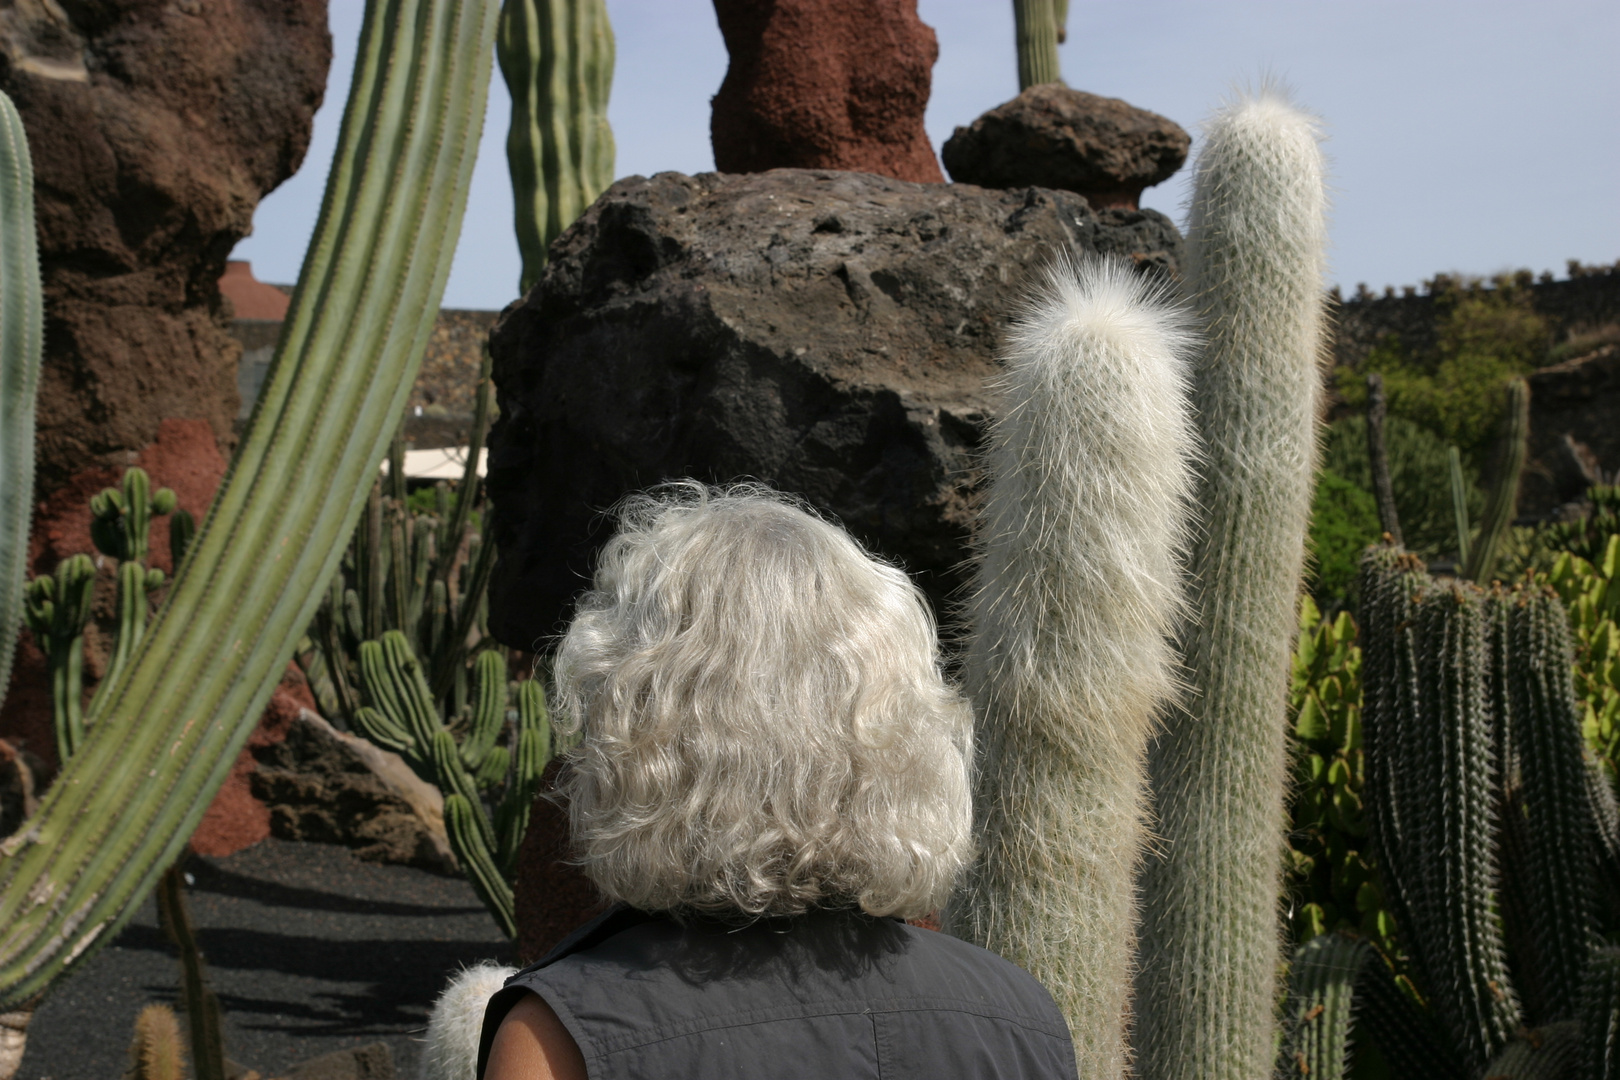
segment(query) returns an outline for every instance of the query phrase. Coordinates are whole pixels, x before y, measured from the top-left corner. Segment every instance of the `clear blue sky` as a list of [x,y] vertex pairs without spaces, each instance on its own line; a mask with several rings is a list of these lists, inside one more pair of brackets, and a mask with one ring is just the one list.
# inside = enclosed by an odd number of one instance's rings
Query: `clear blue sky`
[[[1620,5],[1612,0],[1276,0],[1225,4],[1216,0],[1073,0],[1062,70],[1070,85],[1163,113],[1193,132],[1230,86],[1268,72],[1283,78],[1326,125],[1334,186],[1333,253],[1329,280],[1345,287],[1414,284],[1438,271],[1484,274],[1519,267],[1563,273],[1566,258],[1608,263],[1620,258]],[[708,0],[608,0],[619,56],[610,110],[618,148],[618,175],[712,170],[708,103],[725,73],[726,55]],[[919,0],[920,16],[937,31],[941,48],[926,125],[937,150],[952,129],[1017,94],[1010,0]],[[294,281],[318,208],[350,75],[363,3],[359,0],[330,0],[336,59],[310,153],[301,172],[260,204],[253,235],[238,245],[234,257],[251,259],[261,281]],[[491,89],[480,160],[445,305],[497,309],[514,298],[519,270],[503,144],[509,111],[498,71]],[[1179,221],[1185,171],[1143,198]]]

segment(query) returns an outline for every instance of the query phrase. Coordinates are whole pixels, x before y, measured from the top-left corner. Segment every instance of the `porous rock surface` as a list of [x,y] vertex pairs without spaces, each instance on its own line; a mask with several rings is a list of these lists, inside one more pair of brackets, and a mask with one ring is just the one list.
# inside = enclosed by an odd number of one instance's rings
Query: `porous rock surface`
[[712,105],[711,138],[717,170],[729,173],[758,172],[780,167],[859,170],[917,182],[944,181],[923,124],[938,47],[934,31],[919,19],[915,0],[715,0],[714,7],[730,58],[727,72]]
[[38,491],[49,494],[85,468],[126,465],[123,455],[153,443],[163,419],[205,420],[218,440],[228,445],[237,411],[236,364],[239,349],[227,332],[229,312],[216,287],[230,250],[249,231],[259,198],[293,173],[307,149],[314,112],[322,100],[331,53],[324,0],[123,0],[94,3],[20,0],[0,7],[0,87],[15,101],[26,129],[36,177],[35,195],[46,315],[45,358],[38,402]]
[[1099,96],[1053,83],[1030,87],[1015,98],[987,112],[967,127],[957,127],[942,149],[942,157],[953,181],[997,188],[1048,187],[1081,193],[1095,207],[1137,208],[1142,189],[1164,182],[1186,162],[1191,137],[1173,121],[1118,99]]
[[1055,258],[1076,251],[1113,253],[1173,273],[1182,242],[1171,222],[1153,211],[1095,211],[1078,195],[1052,190],[995,191],[963,185],[924,185],[850,172],[778,170],[747,176],[662,174],[617,182],[554,246],[546,273],[529,295],[506,310],[490,338],[500,417],[492,433],[488,483],[499,555],[490,596],[491,629],[507,645],[533,650],[561,628],[612,525],[601,513],[629,492],[681,476],[719,483],[751,476],[800,495],[843,522],[865,544],[911,570],[941,609],[960,582],[975,494],[974,457],[991,405],[984,383],[995,374],[1003,329],[1038,273]]

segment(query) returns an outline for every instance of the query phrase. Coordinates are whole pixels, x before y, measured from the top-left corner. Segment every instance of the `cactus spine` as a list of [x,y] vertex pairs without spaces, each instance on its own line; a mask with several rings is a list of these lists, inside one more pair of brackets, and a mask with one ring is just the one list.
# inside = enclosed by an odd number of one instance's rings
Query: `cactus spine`
[[42,355],[42,295],[38,263],[31,161],[22,122],[9,96],[0,91],[0,699],[9,683],[16,629],[24,613],[23,591],[33,499],[35,402]]
[[526,293],[538,279],[548,257],[548,246],[612,183],[615,148],[607,113],[616,49],[605,0],[504,0],[497,42],[498,59],[513,102],[507,149],[514,194],[516,229],[523,265],[520,291]]
[[1037,85],[1062,81],[1058,45],[1063,35],[1063,24],[1067,6],[1066,0],[1013,0],[1019,84],[1021,91]]
[[490,998],[504,986],[506,980],[516,973],[516,969],[499,965],[492,961],[483,961],[455,974],[436,1000],[431,1010],[423,1047],[420,1080],[475,1080],[481,1033],[486,1006]]
[[497,13],[491,5],[439,0],[369,0],[353,81],[323,206],[269,379],[223,485],[166,600],[129,665],[95,704],[90,733],[36,813],[0,850],[0,1009],[27,999],[114,935],[184,844],[245,743],[339,560],[418,367],[450,266],[480,133]]
[[1286,714],[1290,653],[1313,477],[1326,234],[1323,162],[1315,122],[1270,90],[1222,108],[1206,128],[1188,226],[1188,275],[1209,338],[1194,367],[1194,404],[1206,445],[1196,487],[1202,518],[1192,550],[1193,609],[1181,639],[1191,685],[1187,715],[1173,717],[1149,757],[1162,847],[1144,870],[1141,963],[1136,985],[1137,1073],[1148,1080],[1253,1078],[1269,1071],[1276,1051],[1274,1010],[1279,945],[1278,904],[1288,759]]
[[1168,637],[1183,603],[1176,554],[1185,537],[1194,437],[1187,397],[1188,357],[1192,344],[1184,314],[1121,263],[1097,260],[1057,266],[1012,331],[1002,391],[1005,401],[992,440],[989,489],[979,525],[980,562],[970,606],[972,632],[964,675],[979,715],[976,814],[980,857],[946,911],[946,929],[1011,958],[1044,981],[1068,1017],[1083,1078],[1122,1076],[1129,1058],[1124,1041],[1136,914],[1134,880],[1145,838],[1147,742],[1175,683]]
[[1347,1075],[1353,988],[1360,970],[1373,954],[1370,945],[1354,937],[1335,933],[1319,935],[1302,945],[1295,953],[1290,969],[1287,1004],[1285,1011],[1287,1029],[1281,1064],[1283,1073],[1335,1080]]
[[1585,1080],[1613,1080],[1620,1077],[1620,949],[1609,947],[1595,950],[1587,967],[1579,1001],[1582,1075]]
[[184,1080],[184,1059],[179,1024],[173,1009],[166,1005],[155,1004],[146,1006],[137,1016],[134,1027],[134,1033],[129,1052],[130,1066],[125,1080]]

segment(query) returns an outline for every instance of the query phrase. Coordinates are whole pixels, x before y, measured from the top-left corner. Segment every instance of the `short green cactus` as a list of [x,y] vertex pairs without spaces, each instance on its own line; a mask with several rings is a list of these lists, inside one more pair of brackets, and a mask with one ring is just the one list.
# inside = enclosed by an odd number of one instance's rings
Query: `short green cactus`
[[84,740],[83,681],[84,635],[91,613],[96,575],[95,567],[88,555],[79,554],[60,562],[54,575],[41,575],[27,582],[25,616],[45,656],[52,686],[53,716],[59,762],[66,762]]
[[1042,84],[1062,81],[1058,47],[1063,35],[1067,4],[1065,0],[1013,0],[1019,91]]
[[503,0],[497,40],[497,57],[513,103],[506,149],[513,187],[517,235],[523,264],[520,291],[527,292],[537,280],[547,260],[549,246],[613,181],[615,147],[607,115],[615,58],[615,43],[605,0]]
[[1335,933],[1317,936],[1297,949],[1291,962],[1285,1011],[1285,1030],[1279,1072],[1286,1075],[1337,1080],[1347,1075],[1354,984],[1364,963],[1376,963],[1370,945],[1354,936]]
[[136,1018],[133,1037],[129,1050],[129,1068],[125,1074],[126,1080],[184,1080],[185,1060],[179,1022],[173,1010],[169,1005],[155,1004],[144,1007]]
[[41,365],[43,334],[43,310],[35,228],[32,166],[23,125],[11,98],[0,91],[0,699],[9,682],[17,626],[24,614],[25,602],[22,593],[33,504],[35,401]]
[[110,686],[129,661],[143,636],[150,613],[149,594],[162,586],[164,579],[162,571],[144,566],[149,550],[149,532],[154,517],[171,514],[178,504],[174,492],[166,488],[151,491],[149,476],[139,467],[126,469],[120,489],[105,488],[90,500],[92,541],[103,554],[118,561],[117,598],[117,628],[114,649],[101,683]]

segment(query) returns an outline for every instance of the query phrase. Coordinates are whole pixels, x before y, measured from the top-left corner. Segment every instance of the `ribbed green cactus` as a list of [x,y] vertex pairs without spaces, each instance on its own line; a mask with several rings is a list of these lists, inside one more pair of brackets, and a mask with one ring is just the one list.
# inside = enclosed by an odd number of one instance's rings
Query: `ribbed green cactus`
[[[494,648],[479,653],[474,665],[473,706],[468,713],[451,718],[464,733],[459,742],[443,718],[424,669],[401,630],[389,630],[379,640],[360,643],[358,666],[366,703],[355,710],[356,729],[377,744],[401,754],[416,772],[444,792],[446,829],[451,845],[479,895],[505,933],[517,936],[512,888],[517,853],[544,767],[551,757],[551,735],[540,684],[532,678],[517,687],[517,719],[509,747],[494,745],[507,721],[509,695],[506,662]],[[486,796],[496,802],[493,820],[485,808]]]
[[613,182],[615,147],[607,116],[616,49],[605,0],[504,0],[497,44],[499,63],[513,102],[507,149],[514,196],[517,236],[523,263],[521,289],[525,294],[538,279],[546,263],[549,245]]
[[88,555],[79,554],[59,562],[55,575],[41,575],[27,582],[25,616],[45,656],[52,687],[53,714],[58,762],[66,762],[83,742],[83,677],[84,633],[91,614],[96,574],[95,566]]
[[1189,219],[1187,277],[1209,339],[1195,367],[1194,404],[1206,450],[1198,466],[1199,523],[1190,561],[1194,609],[1181,638],[1190,686],[1187,715],[1172,717],[1150,756],[1160,842],[1142,877],[1143,921],[1136,1003],[1137,1074],[1147,1079],[1251,1080],[1269,1071],[1275,1054],[1275,987],[1280,964],[1278,914],[1288,763],[1286,708],[1291,649],[1313,481],[1323,317],[1326,201],[1323,163],[1315,121],[1269,90],[1224,107],[1206,127]]
[[1509,384],[1506,407],[1495,464],[1495,483],[1485,509],[1477,539],[1473,543],[1463,570],[1463,576],[1479,584],[1486,584],[1491,580],[1515,516],[1522,472],[1527,459],[1529,431],[1529,389],[1524,379],[1514,379]]
[[32,166],[22,122],[9,96],[0,91],[0,700],[9,684],[17,628],[24,613],[23,591],[33,502],[35,401],[42,354],[42,298],[35,231]]
[[1581,1028],[1581,1059],[1583,1080],[1617,1080],[1620,1076],[1620,949],[1608,947],[1595,950],[1590,958],[1581,990],[1578,1009]]
[[149,476],[140,468],[129,468],[125,472],[120,489],[106,488],[90,500],[92,541],[103,554],[118,561],[117,600],[117,626],[114,648],[100,686],[111,686],[131,658],[145,630],[150,612],[147,596],[165,582],[162,571],[144,566],[149,548],[149,531],[154,517],[167,515],[176,508],[176,495],[167,487],[151,492]]
[[1057,267],[1011,333],[1000,418],[992,436],[988,490],[978,529],[980,559],[969,609],[972,631],[964,674],[979,716],[975,822],[980,856],[946,910],[945,929],[1010,958],[1041,978],[1069,1019],[1082,1078],[1123,1076],[1128,1060],[1125,1032],[1136,913],[1134,879],[1146,839],[1146,745],[1176,682],[1167,636],[1183,607],[1176,554],[1185,537],[1194,437],[1187,397],[1189,336],[1185,315],[1122,263],[1093,261]]
[[1374,1046],[1382,1058],[1390,1078],[1422,1077],[1428,1080],[1471,1080],[1427,1009],[1420,1005],[1407,977],[1393,975],[1386,958],[1370,958],[1363,965],[1354,987],[1355,1037]]
[[[1013,0],[1019,91],[1038,85],[1062,81],[1058,45],[1062,37],[1064,20],[1059,13],[1060,0]],[[1060,4],[1066,13],[1066,1]]]
[[1588,770],[1583,755],[1578,707],[1572,680],[1572,650],[1567,614],[1561,601],[1544,587],[1533,585],[1495,596],[1509,640],[1497,674],[1507,686],[1499,723],[1504,730],[1508,771],[1503,796],[1503,886],[1522,889],[1524,932],[1513,939],[1514,967],[1529,1015],[1538,1025],[1572,1018],[1587,959],[1598,934]]
[[181,997],[186,1015],[194,1080],[226,1080],[227,1069],[223,1041],[223,1027],[219,1001],[211,988],[184,895],[181,872],[177,864],[165,871],[156,890],[160,919],[165,932],[178,951],[180,964]]
[[1389,902],[1422,988],[1466,1070],[1476,1073],[1501,1049],[1519,1022],[1519,1008],[1509,976],[1496,908],[1497,863],[1493,830],[1498,784],[1496,725],[1492,696],[1492,611],[1487,595],[1463,582],[1430,581],[1420,561],[1387,545],[1369,550],[1363,576],[1364,719],[1370,835]]
[[1291,962],[1284,1014],[1284,1040],[1278,1068],[1281,1074],[1338,1080],[1347,1074],[1354,985],[1364,963],[1377,962],[1368,943],[1347,934],[1322,934],[1298,947]]
[[85,740],[32,819],[0,846],[0,1008],[28,999],[115,934],[183,846],[244,745],[340,560],[419,366],[454,252],[480,132],[498,12],[491,5],[452,0],[369,0],[348,103],[323,207],[268,380],[224,483],[169,595],[128,666],[96,703]]

